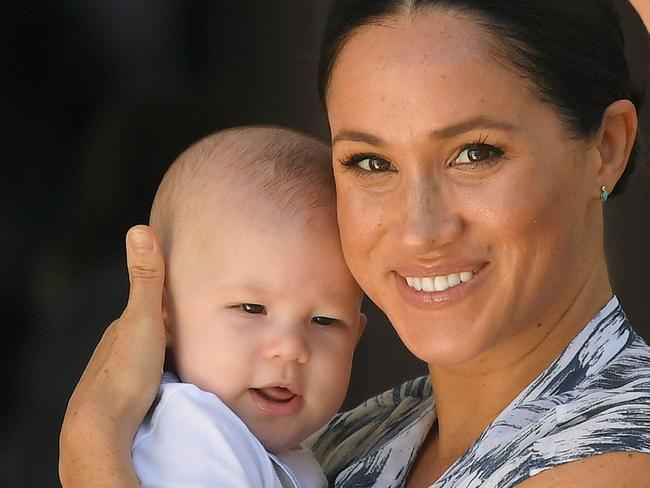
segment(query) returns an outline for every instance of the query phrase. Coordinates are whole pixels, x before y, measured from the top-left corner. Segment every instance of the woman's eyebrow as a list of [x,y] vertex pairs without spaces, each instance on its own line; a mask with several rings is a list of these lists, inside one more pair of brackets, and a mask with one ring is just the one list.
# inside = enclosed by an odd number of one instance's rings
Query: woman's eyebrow
[[[484,116],[480,116],[454,124],[450,126],[432,130],[429,134],[429,138],[434,139],[448,139],[467,132],[478,129],[498,129],[513,132],[519,131],[517,127],[507,122]],[[380,146],[384,144],[384,140],[379,136],[361,131],[351,130],[341,130],[335,134],[332,140],[332,146],[340,141],[359,142],[366,143],[371,145]]]
[[381,137],[371,134],[359,131],[349,130],[341,130],[334,135],[332,139],[332,146],[338,142],[343,140],[353,142],[362,142],[367,143],[373,145],[382,145],[383,141]]
[[484,116],[479,116],[460,122],[456,124],[438,129],[432,130],[429,134],[430,139],[448,139],[467,132],[478,129],[498,129],[511,132],[519,131],[517,127],[507,122]]

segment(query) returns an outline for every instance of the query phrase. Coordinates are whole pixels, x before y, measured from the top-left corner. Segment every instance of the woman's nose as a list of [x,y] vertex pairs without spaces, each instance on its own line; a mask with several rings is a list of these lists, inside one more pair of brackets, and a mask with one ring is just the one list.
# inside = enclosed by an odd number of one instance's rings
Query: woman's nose
[[305,364],[309,359],[309,347],[304,326],[296,324],[297,325],[279,326],[274,328],[269,335],[265,342],[264,352],[264,356],[269,359],[289,362],[296,361],[301,364]]
[[449,197],[440,186],[431,181],[424,181],[420,179],[407,186],[402,193],[401,201],[398,206],[400,210],[397,217],[399,222],[398,231],[404,246],[411,252],[418,254],[424,254],[438,248],[454,242],[462,233],[463,223],[459,214],[451,204]]

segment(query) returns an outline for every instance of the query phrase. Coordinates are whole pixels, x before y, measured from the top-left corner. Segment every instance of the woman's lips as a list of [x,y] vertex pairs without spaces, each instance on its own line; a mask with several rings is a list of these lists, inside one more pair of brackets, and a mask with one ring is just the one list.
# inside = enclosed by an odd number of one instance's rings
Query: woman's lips
[[249,391],[253,402],[264,414],[281,416],[294,414],[302,407],[303,401],[302,396],[294,393],[289,389],[277,386],[270,386],[272,387],[254,388],[249,389]]
[[438,308],[452,304],[464,298],[478,286],[488,271],[489,263],[476,264],[459,266],[454,269],[423,269],[394,272],[397,288],[403,299],[413,306],[426,309]]

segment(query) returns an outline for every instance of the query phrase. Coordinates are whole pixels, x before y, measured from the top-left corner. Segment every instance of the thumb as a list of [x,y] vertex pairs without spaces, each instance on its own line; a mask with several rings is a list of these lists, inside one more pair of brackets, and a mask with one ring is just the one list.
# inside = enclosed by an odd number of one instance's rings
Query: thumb
[[162,299],[164,276],[164,261],[159,243],[152,229],[145,225],[136,225],[129,230],[126,237],[127,262],[130,284],[129,298],[125,312],[130,316],[152,319],[160,317],[162,313]]

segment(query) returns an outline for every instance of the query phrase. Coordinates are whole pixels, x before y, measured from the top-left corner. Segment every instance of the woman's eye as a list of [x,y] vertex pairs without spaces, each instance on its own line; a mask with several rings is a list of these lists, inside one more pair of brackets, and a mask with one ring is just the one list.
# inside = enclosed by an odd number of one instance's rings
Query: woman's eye
[[397,172],[397,168],[389,161],[381,157],[370,154],[353,154],[355,155],[344,156],[339,159],[340,164],[348,170],[352,170],[360,177],[367,177],[373,175],[380,175],[383,173],[388,173]]
[[357,162],[357,166],[367,171],[374,172],[378,172],[389,171],[391,168],[391,163],[383,159],[375,157],[365,157],[367,158],[361,159]]
[[244,303],[240,305],[240,306],[243,311],[250,314],[263,314],[267,311],[266,310],[264,306],[259,304]]
[[317,316],[312,318],[312,322],[313,322],[319,325],[327,326],[335,324],[339,322],[337,319],[326,317],[321,316]]
[[482,163],[491,162],[503,155],[503,151],[495,147],[485,144],[475,144],[462,150],[458,157],[454,160],[454,164],[459,165],[477,165]]

